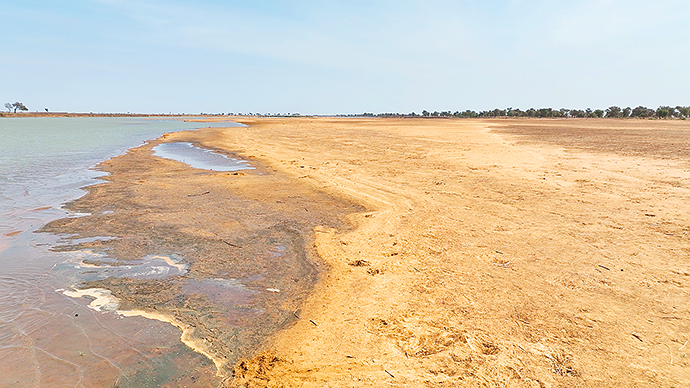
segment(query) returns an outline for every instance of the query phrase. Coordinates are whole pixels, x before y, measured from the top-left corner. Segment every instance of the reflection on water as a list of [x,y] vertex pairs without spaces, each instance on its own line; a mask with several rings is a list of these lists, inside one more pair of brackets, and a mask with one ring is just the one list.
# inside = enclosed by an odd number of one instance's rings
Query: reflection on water
[[[103,173],[88,169],[99,162],[122,153],[127,149],[168,132],[206,126],[236,126],[232,123],[194,124],[180,121],[121,118],[2,118],[0,124],[0,279],[0,386],[24,387],[85,386],[153,387],[168,384],[175,386],[210,386],[215,382],[213,363],[180,342],[181,329],[166,323],[139,317],[124,318],[116,313],[101,313],[89,308],[88,298],[73,298],[54,290],[61,289],[70,290],[85,279],[109,276],[152,278],[182,276],[188,269],[181,258],[163,255],[144,257],[125,266],[118,266],[105,256],[85,252],[80,259],[72,252],[56,252],[49,250],[62,242],[58,236],[33,233],[47,222],[58,218],[81,216],[62,209],[61,204],[83,195],[82,187],[93,183]],[[108,236],[71,242],[76,244],[107,240]]]
[[190,143],[186,142],[176,142],[172,143],[166,143],[160,144],[153,148],[154,155],[165,158],[182,162],[187,164],[194,168],[218,171],[235,171],[253,169],[247,161],[227,157],[226,155],[219,154],[210,150],[197,147]]

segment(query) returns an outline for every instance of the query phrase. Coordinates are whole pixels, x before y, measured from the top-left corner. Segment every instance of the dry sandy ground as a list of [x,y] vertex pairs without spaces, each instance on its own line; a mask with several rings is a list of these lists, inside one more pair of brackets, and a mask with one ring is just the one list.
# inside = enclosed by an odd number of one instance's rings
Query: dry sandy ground
[[[199,313],[209,308],[190,298],[176,306],[172,287],[149,283],[143,295],[134,284],[105,284],[134,307],[167,312],[197,337],[222,368],[223,385],[259,387],[437,387],[685,387],[690,385],[690,313],[688,306],[690,271],[690,125],[680,121],[372,119],[299,118],[236,118],[250,127],[176,133],[158,141],[188,141],[248,158],[271,174],[236,176],[202,173],[179,163],[151,157],[150,145],[103,164],[111,183],[94,187],[73,206],[88,210],[118,208],[106,218],[64,221],[54,225],[77,232],[121,236],[121,252],[156,253],[158,240],[177,245],[191,262],[190,276],[226,276],[236,249],[227,242],[250,241],[242,232],[250,224],[263,239],[265,226],[287,217],[299,226],[295,244],[301,240],[310,260],[320,260],[321,278],[309,295],[296,286],[296,299],[286,298],[273,326],[281,329],[260,350],[232,367],[235,332],[227,331],[219,320]],[[346,216],[350,229],[330,220]],[[294,322],[287,320],[306,296]],[[242,214],[226,204],[244,204]]]
[[589,120],[495,121],[301,118],[297,119],[238,119],[251,127],[220,132],[213,145],[261,160],[316,189],[363,205],[368,211],[350,215],[355,228],[343,233],[317,227],[314,240],[320,257],[330,268],[305,304],[299,321],[273,338],[256,356],[237,365],[233,384],[243,386],[347,386],[680,387],[690,385],[689,264],[690,125],[684,122]]

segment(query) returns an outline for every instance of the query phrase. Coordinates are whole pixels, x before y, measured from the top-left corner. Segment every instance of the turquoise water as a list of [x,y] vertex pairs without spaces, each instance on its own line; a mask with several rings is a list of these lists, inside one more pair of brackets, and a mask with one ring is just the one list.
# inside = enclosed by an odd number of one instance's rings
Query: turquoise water
[[[74,253],[49,251],[61,237],[35,231],[50,220],[76,215],[62,208],[62,204],[84,194],[82,187],[93,184],[102,173],[91,169],[95,165],[167,132],[213,126],[218,127],[238,126],[233,123],[191,123],[178,120],[165,120],[134,118],[1,118],[0,123],[0,386],[112,386],[116,381],[121,386],[154,386],[183,372],[184,366],[209,364],[179,342],[179,331],[167,324],[142,318],[128,318],[125,324],[120,317],[96,313],[85,305],[56,291],[72,286],[78,273],[63,269],[75,260]],[[158,276],[156,271],[167,273],[176,269],[150,259],[134,269],[144,276]],[[113,273],[123,269],[112,269]]]

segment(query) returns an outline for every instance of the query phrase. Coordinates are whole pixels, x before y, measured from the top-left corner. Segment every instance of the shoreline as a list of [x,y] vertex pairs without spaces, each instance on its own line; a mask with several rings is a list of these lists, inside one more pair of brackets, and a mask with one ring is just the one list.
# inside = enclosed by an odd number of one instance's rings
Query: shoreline
[[[301,302],[323,271],[311,247],[311,231],[317,224],[339,229],[347,226],[338,214],[344,211],[359,211],[357,207],[310,190],[272,170],[257,159],[248,158],[255,169],[235,172],[223,172],[195,169],[181,162],[154,156],[152,150],[156,145],[168,142],[187,142],[234,157],[235,153],[215,147],[212,140],[221,129],[200,126],[202,130],[186,130],[170,133],[99,164],[96,169],[109,173],[100,179],[106,182],[86,187],[86,195],[67,204],[66,208],[89,215],[52,221],[42,228],[44,232],[70,234],[69,240],[78,240],[99,235],[113,236],[118,238],[74,244],[69,250],[106,252],[121,263],[140,260],[145,257],[166,257],[174,253],[189,268],[184,276],[158,279],[109,278],[85,282],[77,287],[82,291],[106,289],[118,303],[117,313],[124,316],[137,316],[167,322],[182,330],[182,342],[214,363],[220,379],[226,379],[239,356],[247,356],[275,331],[293,323],[300,309]],[[241,127],[229,127],[230,131],[245,130]]]
[[[679,137],[690,139],[690,127],[680,122],[632,122],[628,120],[590,120],[584,137],[566,121],[559,130],[574,136],[564,139],[530,129],[555,123],[547,120],[478,120],[290,118],[243,118],[234,120],[250,127],[165,134],[164,141],[195,141],[203,146],[260,162],[265,169],[286,178],[280,184],[295,183],[278,195],[253,188],[260,180],[223,186],[266,204],[314,191],[360,206],[359,210],[340,213],[350,226],[343,229],[319,226],[334,212],[327,211],[307,230],[311,236],[301,244],[317,253],[322,276],[294,307],[295,321],[262,338],[255,351],[225,365],[228,386],[321,386],[326,383],[342,386],[455,386],[459,384],[511,384],[515,386],[627,386],[683,384],[690,376],[683,345],[690,312],[682,307],[687,296],[682,253],[690,249],[685,237],[689,231],[690,161],[683,156],[662,158]],[[228,181],[228,174],[191,174],[169,162],[145,174],[135,174],[126,158],[111,168],[119,185],[147,180],[135,187],[136,204],[146,210],[154,192],[139,186],[177,187],[187,209],[202,215],[202,206],[218,202],[221,197],[187,197],[204,191],[200,187]],[[588,134],[607,128],[633,134],[612,145]],[[210,224],[185,226],[198,235],[219,235],[227,225],[217,228]],[[166,222],[182,223],[177,214],[179,203],[162,208]],[[645,131],[645,142],[657,141],[655,153],[635,142],[638,132]],[[94,190],[105,204],[118,193],[104,186]],[[127,216],[147,226],[152,215],[135,211]],[[226,264],[218,257],[203,261],[205,272]],[[294,213],[299,206],[289,205],[280,210]]]
[[86,296],[94,299],[89,303],[88,307],[96,311],[104,313],[109,312],[113,312],[123,317],[136,317],[136,316],[167,323],[177,328],[181,331],[180,341],[190,349],[208,358],[215,366],[217,370],[217,377],[223,377],[218,374],[222,371],[223,361],[215,357],[207,351],[202,339],[192,337],[193,328],[185,325],[170,316],[161,313],[138,310],[119,310],[120,300],[112,295],[110,291],[106,289],[92,288],[90,289],[56,290],[69,297],[77,299]]
[[[75,385],[77,375],[84,377],[81,383],[98,386],[118,375],[131,382],[184,374],[205,381],[213,365],[202,356],[186,348],[175,336],[177,329],[173,326],[140,318],[130,318],[125,322],[112,313],[105,316],[86,308],[86,304],[55,292],[56,289],[67,288],[80,279],[92,279],[95,272],[126,273],[127,269],[102,269],[97,255],[90,255],[88,251],[71,253],[62,236],[35,232],[48,222],[67,217],[77,217],[87,215],[66,211],[63,205],[85,195],[83,187],[102,182],[101,173],[90,169],[97,164],[122,153],[146,140],[158,138],[169,128],[189,129],[193,124],[170,121],[146,121],[141,119],[95,118],[34,119],[4,121],[1,125],[7,140],[2,166],[4,184],[2,205],[3,223],[0,234],[0,255],[3,259],[2,284],[5,295],[2,313],[5,317],[5,347],[12,350],[2,354],[4,382],[14,379],[14,384],[53,385]],[[182,270],[161,258],[150,260],[144,256],[144,264],[136,267],[138,272],[159,268],[175,273]],[[84,257],[97,259],[92,269],[74,262]],[[185,371],[189,363],[198,363],[204,367],[194,375]],[[161,346],[155,346],[155,336],[139,335],[148,331],[158,331]],[[94,236],[84,241],[102,240],[108,236]],[[40,374],[41,370],[52,370],[52,374]],[[141,361],[151,365],[141,369]],[[164,366],[174,359],[173,367]],[[103,346],[100,351],[90,345]],[[132,376],[132,370],[140,372],[137,376]],[[36,352],[47,356],[35,357]]]

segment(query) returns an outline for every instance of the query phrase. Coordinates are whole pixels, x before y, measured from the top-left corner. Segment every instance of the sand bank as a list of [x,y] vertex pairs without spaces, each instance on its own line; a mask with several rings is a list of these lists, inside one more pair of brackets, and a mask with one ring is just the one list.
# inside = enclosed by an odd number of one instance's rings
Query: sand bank
[[307,300],[298,323],[277,335],[263,352],[236,367],[238,386],[444,386],[585,387],[682,386],[690,381],[688,354],[688,259],[690,252],[690,160],[678,151],[690,143],[690,125],[683,122],[584,120],[495,121],[363,119],[325,119],[239,120],[251,127],[245,131],[227,131],[214,143],[266,161],[269,165],[319,190],[362,204],[368,211],[351,216],[356,229],[343,233],[317,229],[315,241],[321,259],[329,265],[328,274]]
[[[690,126],[683,122],[592,120],[499,120],[493,121],[412,119],[242,118],[249,128],[215,129],[169,135],[160,141],[187,141],[261,163],[260,169],[247,175],[201,174],[172,162],[149,160],[152,143],[102,167],[111,173],[110,184],[96,187],[73,207],[98,213],[115,203],[114,213],[94,223],[86,217],[55,225],[57,229],[121,237],[107,243],[118,257],[139,257],[172,244],[190,261],[190,276],[240,277],[254,267],[233,262],[250,237],[240,234],[244,227],[269,228],[276,213],[285,216],[277,233],[287,233],[284,225],[299,219],[294,249],[305,249],[321,276],[314,286],[277,281],[314,276],[309,266],[270,267],[281,262],[269,254],[264,262],[274,284],[255,284],[272,296],[297,295],[269,303],[282,306],[274,317],[282,323],[257,335],[251,352],[230,359],[234,332],[224,331],[223,321],[203,318],[212,309],[192,297],[179,304],[175,298],[183,293],[175,282],[147,284],[96,283],[119,297],[127,310],[166,311],[197,326],[194,338],[206,338],[206,351],[221,362],[222,384],[240,386],[432,386],[595,387],[684,386],[690,381],[687,259],[690,253],[690,159],[674,150],[690,142]],[[278,180],[266,187],[262,171]],[[160,234],[150,238],[142,232],[153,229]],[[271,205],[270,217],[258,207]],[[184,251],[191,244],[203,252]],[[340,218],[348,222],[335,224],[328,220]]]

